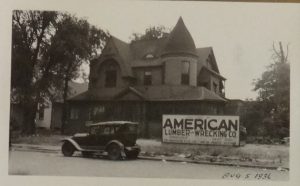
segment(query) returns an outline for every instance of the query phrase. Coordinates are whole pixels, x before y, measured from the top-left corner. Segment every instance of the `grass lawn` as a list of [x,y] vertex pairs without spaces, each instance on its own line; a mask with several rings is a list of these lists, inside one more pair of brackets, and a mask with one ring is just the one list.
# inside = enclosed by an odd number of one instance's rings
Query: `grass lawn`
[[150,140],[142,139],[137,142],[141,147],[143,152],[149,152],[156,155],[161,155],[168,156],[173,154],[196,157],[210,159],[214,157],[216,158],[227,159],[233,161],[242,161],[256,163],[260,162],[266,164],[266,163],[271,164],[277,163],[275,164],[279,166],[289,167],[289,145],[278,145],[256,144],[247,144],[243,146],[234,147],[234,146],[199,145],[179,144],[175,144],[161,143],[161,141],[155,140]]

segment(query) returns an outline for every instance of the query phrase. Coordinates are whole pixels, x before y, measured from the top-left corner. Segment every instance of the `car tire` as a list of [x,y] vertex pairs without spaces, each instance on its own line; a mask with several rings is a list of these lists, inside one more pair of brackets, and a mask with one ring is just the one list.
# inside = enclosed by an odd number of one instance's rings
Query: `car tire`
[[121,157],[121,147],[117,144],[114,143],[109,145],[107,150],[108,154],[108,158],[111,160],[119,160]]
[[71,157],[73,154],[75,150],[75,147],[69,142],[64,142],[62,146],[62,151],[63,155],[67,157]]

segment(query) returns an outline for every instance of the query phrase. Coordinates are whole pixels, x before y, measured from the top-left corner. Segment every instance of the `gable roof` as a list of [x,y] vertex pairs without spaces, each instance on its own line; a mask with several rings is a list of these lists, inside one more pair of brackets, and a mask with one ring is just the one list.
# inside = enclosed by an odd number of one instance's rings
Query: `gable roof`
[[96,58],[92,59],[91,64],[91,72],[98,68],[100,64],[108,59],[118,61],[121,69],[122,74],[124,77],[131,76],[132,78],[132,71],[130,62],[132,58],[129,44],[111,35],[110,36],[101,54],[101,55]]
[[122,98],[122,97],[131,93],[138,97],[139,99],[143,100],[145,99],[144,95],[134,88],[133,87],[129,87],[125,89],[119,93],[114,96],[114,99],[117,99]]
[[197,56],[198,56],[200,61],[204,63],[202,64],[205,64],[205,62],[208,58],[209,54],[211,53],[212,47],[205,47],[201,48],[197,48],[196,50]]
[[219,71],[216,61],[214,54],[213,49],[212,47],[205,47],[201,48],[197,48],[196,50],[198,58],[199,56],[199,60],[204,66],[208,67],[207,65],[207,61],[210,55],[212,58],[211,63],[212,67],[215,72],[219,73]]
[[130,64],[127,62],[130,62],[132,57],[131,58],[131,54],[129,44],[125,43],[127,42],[122,41],[117,38],[113,36],[111,36],[111,39],[119,54],[122,61],[123,71],[123,76],[132,76],[132,72]]

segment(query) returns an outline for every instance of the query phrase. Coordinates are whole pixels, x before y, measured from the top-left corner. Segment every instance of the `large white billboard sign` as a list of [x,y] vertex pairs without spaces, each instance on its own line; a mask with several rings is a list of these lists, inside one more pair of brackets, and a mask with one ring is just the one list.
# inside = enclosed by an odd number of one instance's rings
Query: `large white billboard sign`
[[203,115],[163,115],[162,126],[162,138],[163,142],[170,143],[178,143],[201,144],[227,145],[239,145],[239,116],[225,116]]

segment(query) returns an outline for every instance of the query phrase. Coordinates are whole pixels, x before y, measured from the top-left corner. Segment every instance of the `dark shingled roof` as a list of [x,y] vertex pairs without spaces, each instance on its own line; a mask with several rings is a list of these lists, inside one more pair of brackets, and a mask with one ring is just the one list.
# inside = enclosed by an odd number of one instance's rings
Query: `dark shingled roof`
[[204,87],[197,87],[187,86],[177,85],[179,86],[173,85],[160,85],[156,86],[151,86],[147,87],[145,86],[135,87],[135,89],[142,93],[144,96],[146,100],[157,101],[185,101],[189,100],[202,101],[207,101],[211,100],[216,101],[222,101],[222,102],[226,101],[226,100],[213,92],[209,90]]
[[127,88],[112,88],[112,89],[95,92],[93,93],[88,91],[81,94],[70,99],[74,101],[79,100],[102,101],[113,100],[121,96],[126,95],[126,90],[127,93],[132,92],[137,95],[142,99],[147,101],[193,101],[191,100],[200,101],[217,101],[226,102],[226,99],[225,99],[211,91],[210,91],[204,87],[179,86],[174,85],[160,85],[156,86],[139,86]]
[[203,63],[203,65],[206,65],[206,61],[210,53],[211,53],[212,47],[204,47],[202,48],[197,48],[196,50],[197,56],[198,56],[201,63]]
[[186,27],[183,21],[182,17],[180,17],[176,25],[170,34],[164,48],[162,52],[162,54],[171,54],[182,53],[196,55],[196,49],[194,41],[190,33]]
[[[212,68],[213,68],[212,70],[219,74],[219,71],[216,61],[214,54],[213,49],[212,47],[205,47],[203,48],[197,48],[196,50],[198,58],[199,56],[199,61],[205,66],[207,67],[206,59],[207,60],[210,54],[212,58],[213,58],[211,62]],[[210,68],[209,70],[211,70]]]
[[134,59],[145,59],[145,56],[148,54],[153,54],[155,58],[156,57],[159,57],[167,39],[168,38],[159,38],[161,39],[145,40],[133,41],[130,45],[130,46]]
[[[67,99],[69,99],[75,96],[79,95],[88,90],[88,82],[80,83],[75,82],[71,81],[70,80],[68,84],[69,87],[69,91],[67,97]],[[58,96],[57,96],[55,100],[55,102],[63,102],[63,98],[62,94]]]
[[111,36],[112,41],[114,44],[119,54],[122,61],[122,65],[124,65],[124,76],[132,76],[132,71],[130,63],[129,63],[132,59],[131,52],[129,44],[113,36]]
[[[132,76],[132,68],[137,67],[142,67],[159,66],[163,64],[163,62],[160,57],[165,54],[169,54],[180,53],[190,54],[194,55],[198,57],[200,63],[205,66],[207,65],[206,61],[210,54],[214,58],[213,50],[212,47],[195,48],[195,44],[191,35],[187,29],[181,17],[180,17],[175,27],[167,37],[157,39],[147,40],[142,40],[134,41],[129,44],[113,36],[111,36],[110,40],[114,45],[121,59],[121,65],[124,69],[123,76]],[[219,72],[217,65],[214,59],[212,63],[214,71]],[[153,58],[145,58],[149,54],[153,55]]]
[[89,90],[70,99],[68,100],[85,100],[89,101],[98,100],[112,100],[112,98],[116,95],[121,93],[124,89],[125,88],[119,88],[115,87],[113,88],[109,88],[101,89],[101,91],[98,90],[98,89],[91,91],[93,90]]

